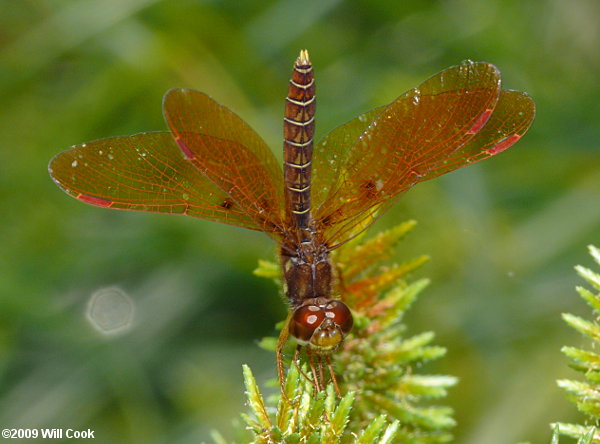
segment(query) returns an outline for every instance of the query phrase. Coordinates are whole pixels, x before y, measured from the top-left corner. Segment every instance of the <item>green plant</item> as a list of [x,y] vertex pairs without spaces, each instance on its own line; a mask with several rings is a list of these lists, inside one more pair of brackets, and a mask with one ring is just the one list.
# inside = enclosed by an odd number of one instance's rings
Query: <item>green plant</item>
[[[425,363],[443,356],[446,349],[431,344],[435,334],[428,332],[408,337],[402,320],[405,313],[428,283],[426,279],[408,282],[405,276],[427,261],[427,257],[422,256],[401,264],[383,265],[390,257],[396,244],[414,227],[415,222],[408,221],[365,241],[363,236],[347,244],[335,252],[333,259],[338,270],[341,299],[354,309],[355,325],[353,332],[334,356],[334,365],[343,397],[337,400],[332,383],[323,391],[315,395],[312,383],[304,377],[294,364],[288,362],[284,397],[278,393],[265,402],[249,367],[243,367],[250,414],[241,415],[255,443],[409,443],[413,444],[444,443],[453,439],[449,431],[455,424],[449,407],[428,404],[433,400],[444,397],[448,388],[456,383],[456,377],[422,374],[414,371]],[[279,267],[273,263],[261,261],[255,274],[280,282]],[[277,339],[266,338],[261,342],[264,348],[274,350]],[[290,342],[285,355],[292,357],[295,345]],[[223,444],[226,440],[215,434],[216,443]],[[276,406],[274,415],[270,406]]]
[[[595,352],[574,347],[566,346],[561,350],[571,361],[571,367],[584,374],[585,381],[570,380],[566,379],[557,381],[559,387],[565,390],[569,398],[586,417],[586,421],[589,425],[566,423],[552,423],[554,429],[553,444],[558,442],[558,435],[564,435],[578,439],[579,444],[600,443],[600,434],[595,426],[600,419],[600,355]],[[576,290],[592,309],[596,317],[595,321],[589,321],[575,315],[566,313],[562,315],[565,322],[592,341],[592,347],[596,348],[600,347],[600,325],[597,320],[600,315],[600,274],[582,266],[575,266],[577,273],[589,284],[593,287],[594,291],[578,286]],[[600,266],[600,249],[589,245],[589,253]]]

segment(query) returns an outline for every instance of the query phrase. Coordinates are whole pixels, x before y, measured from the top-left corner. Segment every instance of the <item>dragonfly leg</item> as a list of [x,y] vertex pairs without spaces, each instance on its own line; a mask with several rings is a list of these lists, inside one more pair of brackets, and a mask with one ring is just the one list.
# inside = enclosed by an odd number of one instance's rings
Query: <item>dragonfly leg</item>
[[320,383],[320,384],[324,390],[326,386],[326,385],[324,377],[323,364],[323,359],[320,355],[318,358],[319,375]]
[[302,345],[298,344],[295,351],[294,360],[293,360],[296,367],[302,376],[314,386],[316,384],[315,383],[310,377],[301,367],[299,363],[300,359],[300,352]]
[[341,395],[335,374],[333,370],[332,362],[330,356],[326,356],[327,365],[329,370],[330,376],[336,392],[337,397],[341,399]]
[[312,355],[308,349],[307,351],[307,356],[311,370],[313,376],[313,380],[315,384],[315,395],[322,390],[315,365],[315,363]]

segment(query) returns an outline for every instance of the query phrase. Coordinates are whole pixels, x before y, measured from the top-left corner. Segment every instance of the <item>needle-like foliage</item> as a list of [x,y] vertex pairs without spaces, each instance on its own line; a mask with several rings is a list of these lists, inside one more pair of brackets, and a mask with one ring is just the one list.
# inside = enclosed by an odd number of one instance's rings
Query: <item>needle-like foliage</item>
[[[576,347],[564,346],[561,351],[571,359],[571,367],[584,374],[585,381],[578,381],[565,379],[557,381],[559,387],[565,390],[570,400],[577,405],[578,410],[586,416],[588,425],[565,423],[556,423],[552,425],[554,430],[553,443],[558,443],[558,435],[564,435],[578,439],[578,444],[600,443],[600,432],[592,425],[597,424],[600,419],[600,354],[594,351],[584,350]],[[576,290],[592,309],[596,319],[592,321],[567,313],[563,314],[564,321],[576,330],[591,340],[592,348],[598,349],[600,345],[600,325],[598,321],[600,314],[600,273],[581,266],[575,266],[576,271],[594,290],[578,286]],[[590,254],[600,266],[600,248],[589,246]]]
[[[435,336],[431,331],[408,337],[402,320],[405,313],[428,283],[425,279],[410,282],[405,277],[428,260],[425,255],[401,264],[386,265],[396,245],[416,224],[411,220],[366,240],[362,237],[347,244],[335,252],[332,258],[338,272],[338,286],[341,299],[352,309],[355,323],[352,333],[332,358],[342,397],[337,399],[332,383],[325,391],[315,394],[313,385],[293,363],[288,362],[284,397],[277,393],[266,403],[248,366],[243,368],[250,414],[242,415],[252,443],[398,443],[423,444],[448,442],[453,438],[449,431],[455,424],[450,408],[431,404],[436,400],[445,396],[448,388],[456,383],[455,377],[423,374],[416,371],[424,364],[445,355],[445,349],[431,344]],[[261,261],[255,274],[281,282],[280,272],[277,264]],[[261,342],[264,348],[275,350],[276,338],[267,338]],[[295,346],[291,340],[286,355],[291,359]],[[219,444],[226,442],[219,436],[214,436]]]

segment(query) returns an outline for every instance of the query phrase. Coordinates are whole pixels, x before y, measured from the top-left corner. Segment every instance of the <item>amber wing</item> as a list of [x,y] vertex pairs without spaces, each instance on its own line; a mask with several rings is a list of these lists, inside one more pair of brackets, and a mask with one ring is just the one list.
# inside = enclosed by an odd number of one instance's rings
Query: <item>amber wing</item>
[[234,206],[230,196],[208,179],[185,158],[169,132],[151,132],[128,136],[103,139],[76,146],[54,157],[50,162],[49,171],[56,184],[70,195],[86,203],[106,208],[186,215],[220,222],[256,230],[263,228],[239,208]]
[[174,89],[167,92],[164,98],[163,107],[165,118],[177,143],[188,160],[204,175],[231,198],[233,206],[248,215],[266,233],[278,233],[276,240],[280,241],[288,230],[284,219],[283,176],[282,168],[262,138],[243,120],[227,108],[222,106],[206,95],[197,91],[186,89]]
[[389,105],[370,111],[332,131],[316,145],[313,161],[315,223],[322,240],[333,249],[369,225],[404,192],[417,183],[494,155],[508,148],[524,134],[532,122],[535,112],[532,100],[525,94],[512,91],[500,91],[500,72],[492,64],[468,62],[449,68],[433,76],[416,88],[407,92]]

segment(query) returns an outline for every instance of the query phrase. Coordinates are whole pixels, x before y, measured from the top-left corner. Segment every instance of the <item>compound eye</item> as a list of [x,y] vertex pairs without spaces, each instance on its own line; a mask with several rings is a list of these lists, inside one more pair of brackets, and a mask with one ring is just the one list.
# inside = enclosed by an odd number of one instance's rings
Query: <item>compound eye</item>
[[335,300],[331,300],[325,307],[325,316],[331,319],[335,324],[339,326],[344,334],[345,335],[350,332],[353,324],[353,317],[348,307],[342,302]]
[[309,305],[307,306],[303,306],[296,309],[291,319],[289,328],[290,334],[300,341],[308,342],[317,328],[321,325],[321,323],[325,318],[325,312],[320,307],[313,305]]

